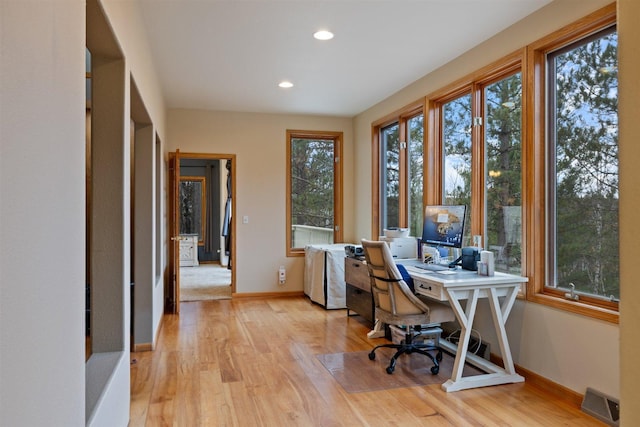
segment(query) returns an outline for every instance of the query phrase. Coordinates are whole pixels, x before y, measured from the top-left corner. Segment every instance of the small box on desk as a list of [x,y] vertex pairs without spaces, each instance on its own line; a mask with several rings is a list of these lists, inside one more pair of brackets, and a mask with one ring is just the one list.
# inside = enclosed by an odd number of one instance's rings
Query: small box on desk
[[[429,345],[438,346],[441,334],[442,334],[442,329],[438,327],[434,327],[422,326],[420,331],[413,330],[416,335],[419,331],[419,335],[413,338],[414,343],[423,343]],[[389,328],[391,332],[391,339],[394,344],[399,344],[405,339],[406,331],[405,327],[390,325]]]

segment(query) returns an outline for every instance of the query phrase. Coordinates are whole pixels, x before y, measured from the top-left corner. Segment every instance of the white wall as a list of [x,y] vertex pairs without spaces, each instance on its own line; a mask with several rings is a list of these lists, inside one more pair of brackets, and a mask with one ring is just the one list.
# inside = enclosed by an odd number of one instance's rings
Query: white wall
[[[37,426],[85,426],[86,377],[85,350],[85,48],[85,14],[88,4],[83,0],[35,2],[0,1],[0,197],[0,423],[4,425]],[[113,2],[114,23],[125,51],[132,60],[126,68],[135,78],[158,132],[162,134],[164,126],[164,106],[140,31],[134,24],[136,15],[128,12],[132,2]],[[127,350],[124,357],[118,359],[90,423],[94,425],[126,425],[128,417],[129,362]],[[123,218],[125,226],[113,233],[128,233],[128,218]],[[126,250],[120,256],[127,258]],[[123,315],[126,324],[129,315]]]
[[126,59],[127,63],[155,129],[162,141],[165,134],[166,111],[161,88],[151,56],[138,7],[134,1],[109,0],[100,0]]
[[[179,149],[181,153],[201,153],[236,154],[236,162],[236,260],[232,260],[236,270],[236,293],[286,292],[303,291],[303,281],[304,257],[286,257],[286,129],[338,131],[343,131],[344,183],[345,230],[353,230],[353,192],[350,184],[353,180],[353,152],[351,119],[343,118],[214,112],[191,110],[169,110],[167,151]],[[287,281],[285,285],[278,285],[277,271],[281,264],[287,268]],[[241,219],[244,215],[249,217],[249,224],[244,224]]]
[[[129,351],[131,319],[135,319],[136,344],[147,348],[154,347],[162,313],[163,285],[156,281],[155,268],[154,222],[156,215],[154,208],[162,209],[162,200],[155,200],[154,150],[162,148],[155,146],[155,136],[163,136],[165,110],[152,61],[149,56],[145,37],[136,5],[132,2],[104,1],[101,5],[108,23],[101,29],[105,33],[92,41],[98,45],[112,37],[107,27],[111,29],[124,58],[123,76],[124,100],[122,108],[114,105],[114,123],[119,121],[118,113],[123,113],[124,132],[116,132],[100,152],[112,176],[105,181],[113,186],[105,191],[110,197],[115,196],[118,207],[122,196],[122,212],[114,214],[122,221],[106,222],[113,225],[106,235],[115,236],[122,235],[122,246],[117,238],[115,253],[109,252],[113,257],[113,268],[123,266],[123,275],[113,280],[114,286],[107,295],[111,304],[116,304],[112,313],[122,312],[123,316],[108,321],[114,328],[121,319],[123,331],[114,331],[114,337],[122,335],[124,345],[121,357],[110,371],[110,375],[103,387],[98,379],[106,364],[115,353],[102,352],[93,354],[87,364],[87,400],[90,409],[87,414],[87,425],[98,426],[108,426],[127,425],[129,416]],[[145,247],[152,253],[141,256],[139,250],[135,258],[136,268],[136,295],[135,314],[130,311],[130,254],[133,249],[129,243],[132,223],[130,203],[132,197],[130,185],[131,145],[129,124],[133,114],[137,115],[136,120],[144,119],[145,123],[152,123],[145,130],[136,132],[136,166],[140,172],[135,189],[145,194],[133,195],[139,202],[136,219],[137,237],[152,240]],[[103,135],[98,131],[94,122],[94,150],[98,148],[97,140],[103,140]],[[111,206],[95,210],[99,217],[104,216]],[[102,99],[114,100],[120,88],[115,87],[113,92],[114,96],[105,95]],[[99,160],[94,166],[94,174],[105,169]],[[100,19],[88,21],[88,28],[94,30]],[[100,333],[96,330],[92,340],[97,343]],[[144,228],[144,215],[140,212],[145,212],[149,226]],[[96,89],[94,103],[98,104],[98,93]],[[138,91],[131,90],[133,81]],[[95,291],[102,289],[96,282]],[[92,312],[101,307],[93,305]],[[115,283],[122,281],[120,289]],[[98,234],[94,228],[94,238]],[[94,254],[94,262],[99,261]],[[91,276],[96,276],[96,268]],[[132,108],[132,95],[135,102]],[[98,81],[96,76],[94,88]]]
[[[544,377],[582,394],[588,386],[612,396],[620,396],[619,329],[617,325],[518,300],[507,325],[515,363]],[[519,22],[485,42],[357,116],[354,120],[355,150],[358,154],[355,159],[355,182],[356,212],[355,235],[369,235],[371,227],[371,123],[418,99],[443,88],[457,80],[598,9],[612,2],[608,0],[556,0],[551,4]],[[497,347],[491,319],[485,306],[481,305],[475,326],[492,345],[495,353]]]
[[[128,70],[135,83],[145,108],[152,124],[149,137],[144,140],[146,144],[157,136],[160,141],[164,141],[165,129],[166,111],[159,82],[150,54],[139,10],[135,2],[112,0],[102,0],[102,5],[122,51],[124,55]],[[137,301],[136,312],[143,317],[137,316],[136,333],[136,344],[147,344],[154,345],[164,308],[163,294],[163,285],[164,275],[157,276],[150,270],[148,278],[154,283],[144,283],[145,291],[152,292]],[[166,201],[166,192],[162,192],[161,200],[154,199],[156,209],[160,209],[164,212]],[[146,147],[145,150],[164,150],[161,143],[156,148]],[[156,162],[153,154],[147,163],[149,167]],[[159,271],[165,271],[166,257],[160,256],[164,262]],[[165,223],[161,225],[162,232],[160,238],[164,238]],[[156,231],[150,228],[150,234]],[[158,184],[163,186],[164,180]],[[155,254],[149,257],[155,259]],[[165,218],[164,214],[159,217]]]
[[135,202],[133,223],[134,243],[134,298],[133,323],[134,329],[133,336],[134,350],[142,345],[146,349],[153,348],[157,322],[154,322],[154,292],[163,295],[163,287],[156,288],[155,265],[156,237],[155,210],[159,205],[156,200],[155,181],[155,151],[156,147],[152,125],[135,131]]
[[85,370],[84,356],[85,220],[85,87],[85,2],[81,0],[37,2],[0,1],[0,320],[0,424],[8,426],[80,426],[85,424],[84,406]]

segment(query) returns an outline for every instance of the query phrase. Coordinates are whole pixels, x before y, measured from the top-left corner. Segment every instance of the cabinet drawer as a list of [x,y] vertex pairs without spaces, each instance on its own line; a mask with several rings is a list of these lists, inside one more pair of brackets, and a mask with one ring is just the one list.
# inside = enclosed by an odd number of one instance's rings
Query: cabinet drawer
[[369,292],[371,291],[370,281],[366,264],[365,262],[354,258],[347,257],[345,260],[345,281],[346,283],[363,290]]
[[366,291],[365,291],[348,284],[346,286],[346,304],[348,309],[357,313],[373,324],[374,310],[372,294]]
[[447,297],[443,287],[439,284],[420,280],[414,278],[414,284],[415,292],[418,294],[424,295],[437,300],[443,301],[447,300]]

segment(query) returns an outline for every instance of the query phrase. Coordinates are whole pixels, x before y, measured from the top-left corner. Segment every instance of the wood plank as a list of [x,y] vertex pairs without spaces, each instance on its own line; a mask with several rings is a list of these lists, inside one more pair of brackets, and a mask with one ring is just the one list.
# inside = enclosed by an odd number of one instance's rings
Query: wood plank
[[[326,310],[304,297],[280,297],[225,300],[181,303],[180,315],[165,315],[155,351],[132,354],[131,377],[131,426],[187,425],[220,426],[276,425],[281,426],[387,426],[398,425],[453,426],[510,425],[545,426],[554,425],[604,426],[601,422],[582,412],[576,403],[558,400],[558,396],[526,382],[447,393],[437,384],[347,394],[318,359],[317,355],[369,350],[382,339],[367,339],[369,325],[356,316],[347,317],[346,310]],[[381,369],[379,381],[389,375]],[[415,354],[404,357],[423,357]]]

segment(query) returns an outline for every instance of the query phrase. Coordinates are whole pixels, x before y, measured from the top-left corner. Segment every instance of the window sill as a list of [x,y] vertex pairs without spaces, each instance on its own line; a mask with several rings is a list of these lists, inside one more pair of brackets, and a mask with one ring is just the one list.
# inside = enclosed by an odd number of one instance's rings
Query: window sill
[[303,249],[288,249],[287,253],[287,257],[301,257],[305,256],[305,250]]
[[541,293],[531,293],[527,299],[528,301],[545,305],[555,308],[593,318],[617,324],[619,323],[619,312],[609,309],[588,304],[578,301],[567,300],[562,298]]

